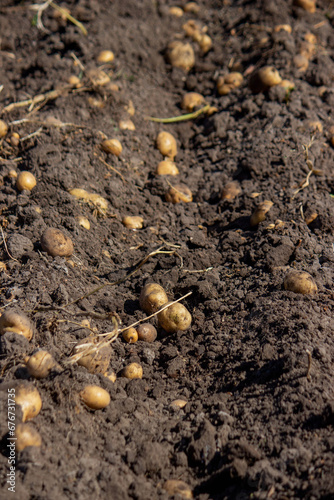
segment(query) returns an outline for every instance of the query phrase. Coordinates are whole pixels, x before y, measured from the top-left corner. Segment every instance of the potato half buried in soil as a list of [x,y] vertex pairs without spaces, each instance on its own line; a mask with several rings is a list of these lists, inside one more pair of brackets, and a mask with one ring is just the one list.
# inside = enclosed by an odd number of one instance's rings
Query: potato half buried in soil
[[189,312],[186,307],[179,303],[171,303],[172,305],[160,312],[157,316],[159,324],[165,331],[169,333],[173,333],[179,331],[179,330],[184,331],[188,329],[191,325],[192,318]]
[[38,390],[33,384],[29,383],[23,382],[16,388],[15,392],[15,396],[16,404],[21,406],[21,409],[23,414],[22,421],[25,422],[32,419],[38,415],[42,407],[42,402],[41,397]]
[[33,334],[33,328],[32,324],[30,320],[22,311],[18,311],[14,310],[7,310],[0,318],[0,336],[8,332],[13,332],[20,335],[24,336],[29,342],[32,338]]
[[77,362],[78,365],[83,366],[91,373],[105,373],[108,369],[112,353],[112,349],[110,345],[106,345],[102,347],[98,348],[97,343],[99,342],[94,336],[89,336],[81,341],[74,347],[73,352],[74,355],[80,354],[87,351]]
[[170,187],[168,191],[165,196],[166,201],[175,204],[182,202],[187,203],[192,202],[193,198],[191,190],[184,184],[177,184],[175,185]]
[[168,44],[167,54],[167,58],[169,63],[174,67],[180,68],[187,72],[194,66],[195,62],[195,56],[194,51],[192,47],[189,43],[184,43],[180,41],[175,41]]
[[71,239],[64,234],[63,232],[56,228],[47,228],[43,233],[41,237],[41,242],[42,250],[46,252],[53,257],[59,256],[63,257],[72,256],[74,249],[73,244]]
[[284,279],[284,286],[285,290],[291,291],[295,293],[305,294],[310,294],[312,295],[317,293],[317,286],[312,276],[308,273],[304,271],[290,270]]
[[53,371],[61,371],[61,368],[56,362],[50,353],[43,349],[39,349],[29,357],[27,357],[24,359],[29,375],[35,378],[39,379],[46,378]]
[[15,433],[16,439],[16,451],[23,451],[27,447],[31,446],[40,447],[42,443],[41,437],[39,433],[34,426],[28,423],[21,423],[17,425]]

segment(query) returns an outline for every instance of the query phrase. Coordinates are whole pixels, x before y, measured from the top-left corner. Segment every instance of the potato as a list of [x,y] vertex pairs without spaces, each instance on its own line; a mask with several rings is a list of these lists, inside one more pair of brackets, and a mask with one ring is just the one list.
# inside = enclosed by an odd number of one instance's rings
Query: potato
[[52,370],[61,370],[61,368],[56,362],[50,353],[43,349],[39,349],[33,354],[31,356],[24,359],[29,375],[38,379],[46,378],[50,374]]
[[107,153],[112,154],[118,157],[122,152],[122,146],[119,140],[115,139],[106,139],[108,140],[104,140],[101,144],[101,148]]
[[155,341],[157,337],[157,331],[155,327],[152,324],[148,323],[143,323],[139,325],[138,325],[137,329],[138,339],[142,341],[148,342],[150,343]]
[[314,13],[316,10],[316,0],[294,0],[294,5],[298,6],[311,13]]
[[172,480],[168,480],[163,484],[162,488],[167,492],[169,496],[175,496],[177,495],[184,499],[190,500],[193,499],[193,494],[191,489],[189,485],[183,481],[181,480],[176,480],[170,479]]
[[8,332],[13,332],[19,335],[24,336],[29,342],[32,338],[33,334],[33,328],[32,324],[30,320],[23,312],[14,310],[7,310],[0,318],[0,336]]
[[143,226],[144,219],[142,217],[138,216],[126,216],[122,219],[122,223],[126,228],[131,229],[141,229]]
[[110,77],[103,71],[99,69],[95,68],[93,68],[86,73],[92,84],[96,87],[104,86],[110,83]]
[[18,133],[14,132],[13,132],[10,137],[10,143],[13,147],[17,147],[19,145],[20,141],[20,135]]
[[117,378],[115,371],[111,369],[107,370],[104,374],[103,373],[104,377],[108,378],[111,382],[115,383],[115,382]]
[[192,201],[193,200],[192,193],[188,187],[186,185],[182,184],[178,184],[176,185],[171,187],[168,191],[165,196],[166,201],[174,204],[182,202],[187,203]]
[[6,136],[6,135],[8,131],[8,125],[2,120],[0,120],[0,139]]
[[160,162],[159,162],[158,166],[156,170],[156,175],[170,175],[174,176],[179,174],[179,171],[176,165],[173,161],[169,160],[164,160]]
[[226,200],[232,200],[236,197],[241,193],[241,189],[240,184],[236,181],[232,181],[227,183],[226,184],[222,190],[221,195],[221,199]]
[[170,405],[171,407],[181,409],[185,407],[187,403],[187,401],[181,399],[177,399],[173,401],[172,401]]
[[273,205],[273,204],[274,203],[269,200],[265,200],[264,202],[260,203],[256,209],[253,213],[250,218],[250,225],[253,227],[257,226],[258,224],[266,219],[266,215]]
[[[84,367],[91,373],[105,373],[108,369],[111,358],[112,353],[112,349],[110,345],[107,345],[102,347],[95,349],[81,357],[77,362],[78,365]],[[87,349],[95,348],[97,341],[95,337],[90,336],[80,341],[73,349],[73,354],[77,354],[81,353],[85,350],[84,345],[87,344]]]
[[295,67],[298,71],[302,72],[306,71],[309,65],[309,61],[308,60],[305,56],[301,54],[297,54],[293,59],[293,63]]
[[171,160],[175,160],[174,159],[177,154],[177,146],[176,141],[172,134],[171,134],[167,132],[163,131],[159,133],[156,141],[157,147],[160,152],[163,156],[167,157]]
[[121,372],[121,376],[130,379],[141,379],[143,376],[143,370],[141,365],[137,363],[131,363],[125,367]]
[[22,421],[25,422],[32,419],[38,415],[42,407],[42,401],[38,390],[33,384],[29,383],[22,383],[16,388],[15,392],[15,396],[16,404],[20,406],[22,410],[23,416]]
[[275,32],[285,31],[290,34],[292,33],[292,29],[291,25],[287,24],[280,24],[275,26],[274,31]]
[[200,6],[195,2],[188,2],[184,7],[184,11],[188,13],[198,14],[200,10]]
[[136,329],[132,327],[124,331],[122,335],[124,340],[128,343],[134,343],[138,341],[138,333]]
[[86,217],[80,216],[78,218],[78,222],[80,226],[81,226],[87,230],[90,230],[90,222]]
[[16,440],[15,447],[17,452],[23,451],[26,447],[33,446],[37,447],[41,446],[42,442],[41,436],[34,426],[28,423],[21,423],[16,426],[15,434]]
[[135,130],[135,126],[131,119],[127,119],[129,120],[120,120],[119,122],[119,126],[120,130],[126,130],[133,131]]
[[162,287],[158,284],[154,283],[149,283],[144,286],[141,292],[139,299],[139,302],[141,309],[150,315],[158,311],[162,306],[168,302],[168,298],[166,293]]
[[187,72],[195,65],[195,56],[194,51],[192,47],[189,43],[184,43],[180,41],[173,41],[168,46],[167,53],[167,57],[170,64],[174,67],[180,68]]
[[291,291],[295,293],[306,294],[310,294],[312,295],[317,293],[317,286],[314,280],[310,274],[304,271],[291,270],[287,274],[284,279],[284,286],[285,290]]
[[21,172],[20,172],[17,178],[16,185],[17,189],[20,191],[26,190],[30,191],[35,187],[37,182],[35,177],[31,172],[27,171],[23,171]]
[[282,79],[278,71],[274,67],[270,66],[265,66],[253,75],[250,80],[250,87],[253,92],[262,92],[266,91],[270,88],[281,83]]
[[157,317],[159,324],[166,332],[171,333],[177,332],[179,330],[184,331],[188,329],[191,325],[192,318],[189,312],[186,307],[179,303],[171,303],[171,306],[158,313]]
[[205,54],[212,48],[213,44],[211,37],[205,33],[201,35],[197,41],[199,45],[203,55]]
[[91,409],[96,410],[103,409],[109,405],[110,401],[110,396],[108,392],[102,388],[98,386],[94,385],[87,385],[79,394],[82,401]]
[[203,104],[205,100],[204,96],[196,92],[189,92],[184,95],[181,104],[181,108],[189,112],[193,112],[194,108],[198,107]]
[[72,255],[74,251],[72,240],[63,233],[59,229],[55,228],[47,228],[43,233],[41,237],[41,244],[42,250],[46,252],[53,257],[60,256],[64,257],[68,257]]
[[169,8],[169,14],[172,15],[176,17],[182,17],[183,15],[183,11],[180,7],[174,6],[173,6]]
[[97,61],[100,63],[110,63],[114,61],[114,53],[110,50],[104,50],[100,52],[97,58]]

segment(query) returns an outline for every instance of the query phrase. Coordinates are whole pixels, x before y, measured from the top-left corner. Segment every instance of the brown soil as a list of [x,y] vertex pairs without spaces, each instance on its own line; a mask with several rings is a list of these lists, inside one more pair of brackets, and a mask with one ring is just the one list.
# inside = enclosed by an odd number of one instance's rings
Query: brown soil
[[[1,235],[1,310],[20,309],[35,323],[35,333],[31,342],[12,332],[1,336],[1,498],[10,498],[7,481],[8,463],[7,390],[27,379],[38,388],[44,405],[32,424],[42,436],[42,447],[29,447],[16,454],[16,499],[168,499],[162,487],[166,479],[181,479],[190,485],[195,499],[329,499],[334,497],[333,306],[333,181],[332,110],[334,103],[334,13],[332,1],[318,0],[315,14],[294,6],[292,1],[202,0],[198,14],[170,15],[168,7],[174,2],[143,0],[68,0],[62,4],[87,30],[87,36],[48,6],[42,16],[45,32],[34,25],[30,1],[2,0],[0,8],[0,113],[10,130],[0,143],[1,189],[0,195]],[[147,281],[163,285],[171,301],[192,292],[183,302],[194,317],[189,331],[166,334],[159,328],[157,341],[126,344],[121,337],[114,341],[110,366],[118,374],[130,361],[142,363],[144,379],[130,380],[118,376],[115,383],[82,367],[67,364],[73,346],[91,332],[79,325],[85,318],[99,334],[113,330],[111,315],[115,312],[124,327],[146,316],[139,308],[139,293]],[[192,40],[197,62],[189,74],[168,64],[164,55],[169,41],[185,38],[182,23],[195,18],[206,28],[214,47],[204,56]],[[145,116],[168,117],[181,115],[180,101],[186,91],[200,92],[218,111],[213,115],[166,125],[146,120]],[[161,156],[154,144],[160,130],[170,131],[178,141],[178,179],[153,175]],[[39,346],[48,350],[65,370],[40,380],[30,379],[22,360]],[[46,227],[57,227],[74,241],[74,256],[53,258],[41,249],[40,238]],[[292,92],[278,86],[255,94],[248,85],[258,68],[271,64],[296,86]],[[316,295],[303,295],[284,290],[283,279],[290,268],[310,272],[319,289]],[[78,393],[87,383],[100,385],[110,393],[111,402],[105,410],[89,411],[79,402]],[[233,69],[244,74],[243,84],[225,96],[217,95],[215,80]],[[98,84],[89,71],[99,66],[97,56],[104,48],[114,51],[115,61],[102,67],[114,86]],[[193,202],[173,205],[164,200],[169,186],[181,182],[192,190]],[[70,188],[82,188],[107,198],[109,207],[106,212],[69,194]],[[303,49],[308,32],[316,36],[305,72],[295,69],[293,57]],[[18,191],[10,170],[33,172],[38,183],[32,191]],[[120,139],[124,149],[118,158],[100,151],[100,143],[104,137]],[[264,221],[252,228],[249,220],[257,205],[266,200],[274,202]],[[232,200],[223,200],[220,194],[227,181],[238,181],[242,192]],[[145,220],[143,229],[129,230],[121,223],[125,215],[140,215]],[[136,131],[119,130],[119,119],[133,120]],[[20,107],[10,105],[43,94],[48,97]],[[67,84],[71,74],[79,77],[84,87],[74,88]],[[104,283],[115,283],[76,302],[71,303]],[[90,231],[79,225],[79,215],[90,220]],[[170,404],[178,398],[188,401],[182,410]],[[279,24],[290,24],[292,33],[273,29]],[[10,141],[13,131],[22,139]],[[136,112],[129,116],[129,100]],[[16,406],[17,425],[22,411]],[[146,256],[160,248],[164,253]]]

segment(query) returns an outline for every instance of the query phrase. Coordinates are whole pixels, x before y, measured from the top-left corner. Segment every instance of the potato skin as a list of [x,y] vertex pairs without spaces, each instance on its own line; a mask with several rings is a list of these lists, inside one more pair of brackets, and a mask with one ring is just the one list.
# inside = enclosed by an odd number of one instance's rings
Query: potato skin
[[58,229],[54,228],[47,228],[43,233],[41,237],[41,245],[43,250],[53,257],[60,256],[66,257],[72,255],[74,250],[72,240],[68,237]]
[[152,314],[158,311],[160,307],[168,302],[168,298],[166,293],[162,287],[158,284],[154,283],[150,283],[145,285],[141,292],[139,299],[139,303],[142,310],[143,310],[148,314]]
[[284,281],[284,286],[285,290],[291,291],[295,293],[299,293],[304,295],[309,294],[313,295],[313,294],[317,293],[317,286],[313,278],[308,272],[302,271],[292,270],[285,276]]
[[0,318],[0,336],[8,332],[13,332],[23,336],[29,341],[32,339],[33,333],[33,327],[31,322],[27,316],[23,313],[15,310],[7,310]]
[[87,385],[79,394],[82,401],[90,408],[96,410],[102,409],[109,405],[110,401],[110,396],[108,392],[102,388],[98,386],[94,385]]
[[151,342],[150,343],[155,341],[157,337],[157,331],[155,327],[151,324],[149,323],[142,323],[137,327],[138,337],[139,340],[147,342]]
[[157,315],[159,324],[166,332],[171,333],[177,332],[178,330],[185,331],[190,327],[192,319],[191,315],[184,305],[179,303],[175,303],[170,306],[162,311]]

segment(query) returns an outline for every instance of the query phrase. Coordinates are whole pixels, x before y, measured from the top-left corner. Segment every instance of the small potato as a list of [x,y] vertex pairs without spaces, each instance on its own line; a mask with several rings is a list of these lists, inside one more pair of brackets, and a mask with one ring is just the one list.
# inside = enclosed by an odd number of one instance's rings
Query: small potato
[[88,201],[92,203],[94,205],[102,210],[107,210],[108,208],[108,201],[100,195],[99,195],[95,193],[88,193]]
[[312,295],[317,293],[317,286],[314,280],[310,274],[304,271],[290,270],[284,279],[284,286],[285,290],[291,291],[295,293],[308,294]]
[[172,401],[170,405],[172,407],[181,409],[185,407],[187,403],[187,401],[181,399],[177,399],[173,401]]
[[182,184],[178,184],[176,185],[171,187],[165,196],[166,201],[174,204],[182,202],[187,203],[192,202],[193,198],[192,196],[192,192],[190,190],[186,185]]
[[200,10],[200,6],[195,2],[188,2],[184,7],[184,11],[188,13],[198,14]]
[[142,310],[148,314],[152,314],[158,311],[162,306],[168,302],[168,298],[166,293],[162,287],[158,284],[154,283],[149,283],[144,286],[141,292],[139,299],[139,303]]
[[10,137],[10,143],[13,147],[17,147],[19,145],[20,141],[20,135],[18,133],[14,132],[13,132]]
[[281,25],[276,25],[274,29],[274,33],[275,31],[276,33],[281,31],[285,31],[290,34],[292,33],[292,29],[291,25],[287,24],[279,24]]
[[15,435],[16,439],[15,446],[17,452],[23,451],[27,447],[31,446],[40,447],[42,443],[41,437],[39,433],[34,426],[28,423],[21,423],[16,426]]
[[281,83],[278,86],[282,87],[286,89],[286,91],[291,91],[295,89],[295,85],[293,81],[285,79],[283,79]]
[[189,112],[191,112],[197,107],[203,104],[205,100],[204,96],[196,92],[190,92],[186,94],[183,97],[181,104],[181,108]]
[[4,137],[5,137],[8,132],[8,125],[2,120],[0,120],[0,139]]
[[114,60],[114,53],[110,50],[104,50],[100,52],[97,58],[97,61],[100,63],[112,63]]
[[50,374],[52,370],[61,370],[60,366],[56,362],[50,353],[44,350],[40,349],[30,356],[25,358],[25,364],[30,376],[34,377],[38,379],[46,378]]
[[133,131],[136,129],[134,123],[133,124],[132,120],[129,119],[127,120],[120,120],[119,122],[119,126],[120,130],[126,130]]
[[176,165],[173,161],[169,160],[164,160],[160,162],[159,162],[158,166],[156,170],[156,175],[170,175],[175,176],[179,174],[179,171]]
[[252,91],[257,93],[266,91],[270,88],[281,83],[282,79],[278,71],[274,67],[270,66],[266,66],[262,68],[250,78],[249,84]]
[[86,348],[89,352],[82,357],[77,361],[77,365],[85,367],[90,373],[105,373],[108,369],[111,358],[112,353],[112,349],[110,345],[107,345],[99,348],[95,348],[97,341],[94,336],[90,336],[80,341],[73,349],[73,354],[77,354],[82,353]]
[[184,23],[182,27],[185,32],[187,36],[191,37],[194,40],[198,40],[200,37],[202,33],[202,26],[199,22],[192,19]]
[[63,233],[59,229],[55,228],[47,228],[43,233],[41,237],[41,242],[42,250],[46,252],[53,257],[60,256],[64,257],[68,257],[72,255],[74,251],[72,240]]
[[90,194],[85,190],[80,188],[72,188],[74,189],[70,189],[69,192],[70,194],[78,199],[84,200],[88,200]]
[[142,217],[138,216],[127,216],[122,219],[122,223],[126,228],[131,229],[141,229],[143,226],[144,219]]
[[102,388],[98,386],[94,385],[87,385],[79,394],[81,399],[90,409],[97,410],[106,408],[110,402],[110,396],[108,392]]
[[294,5],[298,6],[311,13],[314,13],[316,10],[316,0],[294,0]]
[[191,489],[189,485],[183,481],[181,480],[176,480],[170,479],[165,482],[162,487],[168,494],[170,496],[175,496],[177,495],[184,499],[188,500],[192,500],[193,498],[193,494]]
[[168,46],[167,53],[167,57],[170,64],[174,67],[180,68],[187,72],[194,66],[195,62],[195,56],[194,51],[192,47],[189,43],[184,43],[180,41],[173,41]]
[[166,332],[171,333],[177,332],[179,330],[184,331],[188,329],[191,325],[192,318],[189,312],[186,307],[179,303],[174,303],[169,307],[160,312],[157,316],[159,324]]
[[125,367],[121,372],[121,376],[130,379],[141,379],[143,376],[143,370],[141,365],[137,363],[131,363]]
[[227,183],[226,184],[221,193],[221,199],[226,200],[232,200],[238,196],[241,192],[241,188],[239,183],[236,181],[232,181]]
[[101,148],[107,153],[112,154],[118,157],[122,152],[122,146],[119,140],[115,139],[106,139],[108,140],[104,140],[101,144]]
[[88,78],[89,78],[94,87],[97,87],[104,86],[110,83],[110,77],[103,71],[99,69],[93,68],[86,73]]
[[175,160],[174,159],[177,154],[177,144],[175,139],[173,135],[167,132],[163,131],[159,133],[156,141],[157,147],[160,152],[163,156],[167,157],[171,160]]
[[79,215],[78,220],[79,225],[87,230],[90,230],[90,222],[86,217],[80,216]]
[[234,88],[238,87],[242,84],[243,80],[243,76],[241,73],[237,72],[230,72],[232,73],[228,73],[224,78],[226,84],[234,86],[232,87]]
[[265,200],[264,202],[260,203],[250,218],[250,225],[253,227],[257,226],[260,222],[262,222],[266,219],[266,215],[269,211],[273,205],[273,204],[274,203],[269,200]]
[[26,190],[30,191],[35,187],[37,182],[35,177],[31,172],[27,171],[23,171],[21,172],[20,172],[17,178],[16,185],[17,189],[20,191]]
[[137,330],[134,328],[132,327],[124,331],[122,335],[124,340],[128,343],[133,343],[137,342],[139,337],[138,334]]
[[33,334],[33,327],[31,322],[29,318],[23,313],[19,311],[13,310],[7,310],[0,318],[0,336],[8,332],[13,332],[19,335],[24,336],[29,342],[32,338]]
[[38,390],[33,384],[29,383],[22,383],[16,388],[15,392],[15,396],[16,404],[21,406],[22,411],[23,415],[22,421],[25,422],[32,419],[38,415],[42,407],[42,401]]
[[157,331],[155,327],[152,324],[148,323],[142,323],[137,327],[138,337],[139,340],[151,343],[155,341],[157,337]]
[[199,45],[203,55],[207,53],[212,48],[213,44],[212,40],[210,36],[204,33],[204,34],[201,35],[197,41]]
[[172,15],[176,17],[182,17],[183,15],[183,11],[180,7],[174,6],[173,6],[169,8],[169,14]]
[[308,60],[305,56],[301,54],[297,54],[293,59],[293,63],[296,69],[301,72],[305,72],[307,69],[309,65],[309,61]]
[[78,88],[82,86],[82,83],[79,77],[75,75],[71,75],[68,80],[68,84],[73,87]]
[[115,371],[111,369],[110,369],[103,374],[106,378],[108,378],[111,382],[115,383],[115,382],[117,378]]

